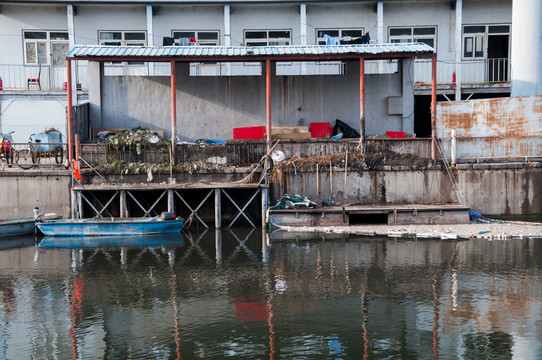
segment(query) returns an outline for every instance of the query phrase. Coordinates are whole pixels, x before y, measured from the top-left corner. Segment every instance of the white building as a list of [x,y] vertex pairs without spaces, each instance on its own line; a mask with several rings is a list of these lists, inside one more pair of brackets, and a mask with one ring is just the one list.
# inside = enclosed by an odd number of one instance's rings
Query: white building
[[[516,86],[541,94],[540,62],[517,62],[522,71],[510,69],[515,60],[511,48],[527,57],[530,53],[541,54],[540,43],[513,43],[513,19],[526,19],[522,14],[535,14],[520,23],[533,29],[528,39],[540,39],[540,0],[512,0],[354,1],[333,2],[316,0],[303,2],[285,1],[203,1],[195,2],[179,1],[141,2],[137,1],[70,2],[50,0],[46,1],[13,1],[0,3],[0,76],[3,90],[0,94],[0,130],[4,133],[15,129],[14,141],[25,142],[30,133],[43,131],[44,127],[58,127],[65,133],[66,77],[65,55],[73,45],[93,45],[162,46],[172,37],[177,43],[186,38],[195,38],[190,44],[234,46],[243,45],[309,45],[322,43],[324,33],[345,42],[369,32],[372,42],[387,43],[420,41],[432,46],[437,50],[439,100],[453,100],[461,93],[461,98],[503,96],[514,94],[514,73],[522,74],[522,83]],[[415,106],[414,113],[401,116],[414,116],[414,131],[420,136],[430,135],[429,117],[431,66],[430,60],[416,60],[413,64]],[[191,76],[212,76],[257,75],[261,73],[260,64],[191,64]],[[338,74],[345,72],[344,64],[331,63],[286,63],[277,65],[277,74],[291,75]],[[110,63],[105,66],[105,75],[168,75],[169,67],[143,63]],[[79,61],[74,75],[78,88],[78,102],[88,99],[87,63]],[[379,61],[366,63],[366,74],[397,72],[397,63]],[[528,67],[539,68],[530,79],[523,79]],[[526,95],[523,90],[517,94]]]

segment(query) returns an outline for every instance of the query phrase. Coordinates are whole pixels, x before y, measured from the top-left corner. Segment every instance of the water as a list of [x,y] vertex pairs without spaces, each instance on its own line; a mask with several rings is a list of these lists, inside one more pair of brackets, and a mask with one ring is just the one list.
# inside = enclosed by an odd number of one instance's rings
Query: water
[[0,242],[0,359],[307,359],[509,359],[542,359],[542,295],[540,289],[542,254],[542,239],[494,241],[480,239],[467,241],[422,241],[351,237],[281,235],[267,239],[261,230],[236,229],[231,231],[185,234],[180,242],[168,240],[164,246],[113,248],[57,249],[36,247],[33,237]]

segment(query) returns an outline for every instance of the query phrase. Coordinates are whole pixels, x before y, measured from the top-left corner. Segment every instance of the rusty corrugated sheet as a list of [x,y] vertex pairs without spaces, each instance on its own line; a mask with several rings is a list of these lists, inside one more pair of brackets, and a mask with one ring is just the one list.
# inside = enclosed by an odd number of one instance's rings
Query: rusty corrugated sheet
[[437,134],[439,138],[451,138],[451,129],[456,129],[458,137],[511,137],[542,136],[542,96],[531,96],[529,97],[517,97],[486,99],[452,102],[441,102],[437,104]]

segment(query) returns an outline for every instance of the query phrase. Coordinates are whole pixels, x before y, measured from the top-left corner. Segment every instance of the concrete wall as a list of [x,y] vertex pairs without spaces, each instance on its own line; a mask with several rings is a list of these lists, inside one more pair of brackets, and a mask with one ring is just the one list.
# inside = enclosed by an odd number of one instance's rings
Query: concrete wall
[[33,208],[37,206],[40,210],[40,213],[56,213],[61,215],[65,218],[69,218],[70,214],[70,184],[72,180],[71,171],[33,170],[25,170],[27,171],[12,169],[14,170],[0,172],[0,184],[1,188],[6,189],[3,193],[0,208],[0,218],[5,219],[33,216]]
[[[199,138],[232,138],[232,128],[266,124],[265,90],[265,77],[188,77],[188,64],[179,63],[177,67],[177,133],[181,139],[192,141]],[[338,76],[272,77],[272,126],[289,126],[308,125],[312,122],[330,122],[333,126],[336,118],[342,120],[359,131],[359,66],[357,62],[347,62],[347,74]],[[96,83],[90,89],[91,117],[92,127],[121,128],[130,128],[142,126],[165,130],[166,137],[171,137],[170,92],[170,77],[108,77],[103,77],[101,88]],[[413,118],[387,114],[387,96],[403,96],[403,82],[401,72],[396,74],[366,75],[366,131],[368,135],[383,134],[387,131],[413,130]],[[404,106],[408,109],[413,109],[413,95],[409,86],[405,94]],[[91,94],[101,91],[100,98]],[[89,78],[96,78],[99,74],[91,74]],[[88,68],[98,71],[96,65]]]
[[64,95],[51,96],[43,97],[30,95],[26,96],[8,95],[0,95],[0,133],[7,133],[15,131],[12,135],[15,143],[27,143],[30,135],[36,133],[42,133],[44,130],[52,127],[60,131],[64,136],[65,141],[67,132],[66,125],[66,110],[67,102]]
[[[411,171],[392,167],[390,171],[361,171],[349,170],[345,181],[345,171],[341,168],[335,168],[331,178],[328,169],[321,168],[318,180],[315,171],[299,171],[274,175],[271,190],[271,199],[279,199],[285,194],[300,194],[318,203],[326,203],[329,198],[337,204],[414,204],[459,203],[446,171],[440,170]],[[542,168],[537,164],[525,167],[521,164],[464,165],[455,174],[461,191],[464,195],[468,206],[480,213],[497,215],[504,214],[538,214],[542,213],[542,177]]]

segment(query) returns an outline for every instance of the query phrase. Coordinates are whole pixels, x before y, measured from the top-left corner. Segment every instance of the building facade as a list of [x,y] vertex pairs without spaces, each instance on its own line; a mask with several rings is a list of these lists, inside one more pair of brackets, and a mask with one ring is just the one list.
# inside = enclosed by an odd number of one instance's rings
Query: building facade
[[[35,1],[0,3],[0,76],[3,90],[0,94],[0,131],[7,132],[17,127],[14,139],[19,142],[45,127],[65,127],[66,53],[75,45],[162,46],[171,44],[236,46],[309,45],[324,44],[326,35],[345,43],[368,33],[373,43],[425,42],[437,51],[438,69],[437,84],[440,101],[478,97],[510,96],[511,91],[512,14],[517,2],[511,0],[355,1],[334,2],[324,1],[293,2],[289,1],[245,1],[233,2],[213,1],[187,2],[183,1],[139,2],[110,1],[106,2],[64,2],[51,0],[44,2]],[[413,117],[414,131],[419,136],[428,136],[430,132],[428,110],[430,95],[431,61],[420,59],[411,63],[411,80],[415,109],[403,109],[402,117]],[[262,72],[260,63],[191,63],[190,76],[259,76]],[[344,63],[331,62],[309,63],[286,63],[277,63],[277,75],[304,76],[342,75],[349,71]],[[107,63],[104,68],[104,76],[169,76],[169,64],[125,63]],[[88,99],[88,63],[78,60],[73,77],[78,89],[78,102]],[[402,71],[401,66],[395,61],[375,61],[366,63],[366,74],[388,74]],[[384,129],[368,129],[368,135],[383,133]],[[540,0],[527,0],[535,6],[540,6]]]

